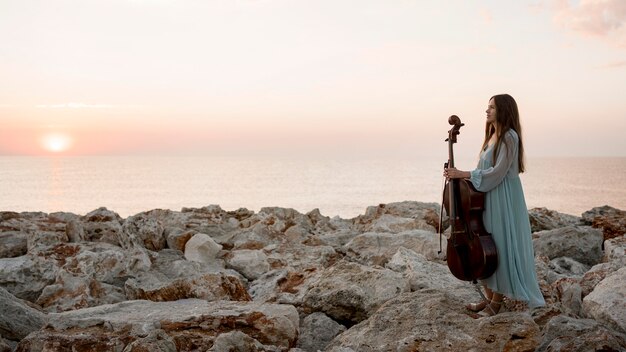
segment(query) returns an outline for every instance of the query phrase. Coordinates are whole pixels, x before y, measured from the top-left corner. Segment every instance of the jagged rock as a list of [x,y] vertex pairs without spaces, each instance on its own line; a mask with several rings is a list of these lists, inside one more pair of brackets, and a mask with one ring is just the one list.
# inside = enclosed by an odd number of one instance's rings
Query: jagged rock
[[22,352],[49,350],[57,346],[71,346],[77,350],[104,351],[122,350],[134,341],[147,336],[154,330],[163,330],[175,343],[178,351],[205,351],[212,347],[219,334],[235,331],[240,331],[264,344],[279,347],[282,352],[295,345],[298,332],[298,314],[294,306],[221,301],[211,302],[195,299],[186,299],[173,302],[131,301],[60,313],[52,313],[48,315],[49,321],[45,328],[29,335],[19,343],[18,350]]
[[573,317],[580,317],[582,309],[582,289],[580,285],[579,280],[570,278],[563,278],[558,280],[553,284],[554,290],[557,294],[561,312]]
[[606,205],[601,207],[597,207],[583,213],[582,218],[584,222],[594,227],[603,230],[604,240],[622,236],[626,233],[626,211],[618,209]]
[[462,297],[464,301],[478,302],[482,299],[475,288],[470,283],[459,280],[452,275],[447,265],[442,264],[430,261],[424,256],[401,246],[387,264],[386,267],[399,273],[403,273],[410,283],[411,291],[416,291],[426,289],[442,289],[448,291],[453,291],[457,296]]
[[79,220],[73,220],[66,223],[66,235],[69,242],[73,243],[77,243],[82,242],[87,240],[87,235],[82,224]]
[[560,257],[568,257],[584,264],[592,266],[600,262],[602,255],[602,247],[603,239],[601,231],[585,226],[569,226],[562,228],[551,230],[538,232],[533,235],[533,242],[534,250],[536,255],[544,255],[552,259]]
[[278,245],[272,245],[263,249],[267,252],[268,261],[272,269],[286,267],[294,269],[298,271],[305,271],[314,268],[318,269],[330,266],[337,262],[341,257],[332,247],[323,245],[310,245],[285,242]]
[[590,351],[622,351],[626,349],[626,340],[624,335],[610,330],[606,328],[597,322],[589,319],[578,319],[561,315],[551,319],[545,327],[541,344],[537,347],[536,352],[560,351],[564,352],[569,351],[583,352]]
[[560,213],[556,211],[550,210],[544,207],[536,207],[538,208],[533,208],[528,211],[531,226],[531,230],[533,233],[539,231],[552,230],[564,227],[579,225],[582,223],[582,219],[579,217],[567,214]]
[[[439,238],[435,233],[422,230],[413,230],[396,234],[382,233],[365,233],[357,236],[348,243],[344,247],[348,257],[368,265],[384,265],[396,252],[401,247],[407,248],[423,255],[430,260],[442,260],[443,254],[438,254],[439,248]],[[445,235],[443,237],[442,244],[445,254],[446,242]]]
[[263,345],[257,340],[239,331],[234,331],[222,334],[221,334],[216,338],[214,344],[207,352],[221,352],[225,351],[240,352],[277,352],[281,350],[276,347]]
[[120,246],[118,238],[122,232],[122,218],[115,212],[108,210],[107,208],[101,207],[87,214],[81,218],[84,233],[88,241],[101,242],[109,243],[115,245]]
[[606,277],[615,272],[625,265],[616,261],[612,261],[607,263],[601,263],[594,266],[588,271],[585,273],[580,281],[580,283],[582,290],[582,296],[584,297],[591,293],[598,283],[605,279]]
[[0,335],[0,352],[12,352],[13,350],[13,348],[9,345],[8,341],[6,341]]
[[225,258],[228,267],[238,271],[248,279],[250,280],[254,280],[270,270],[270,265],[268,261],[268,258],[263,251],[257,250],[233,250]]
[[250,284],[249,291],[255,302],[267,302],[296,305],[301,306],[305,295],[313,284],[318,280],[320,273],[315,269],[300,271],[282,268],[270,271]]
[[201,233],[197,233],[186,243],[185,248],[185,258],[188,260],[207,263],[213,262],[215,260],[218,253],[222,248],[222,246],[216,243],[210,236]]
[[0,288],[0,313],[0,336],[13,340],[20,340],[24,338],[29,334],[42,328],[46,320],[45,314],[33,308],[1,287]]
[[626,266],[626,235],[617,237],[604,241],[604,251],[603,262],[616,262],[616,265]]
[[130,300],[143,299],[160,302],[161,301],[174,301],[187,298],[196,298],[203,299],[207,301],[226,300],[243,301],[250,301],[251,298],[246,290],[244,285],[237,277],[219,273],[191,274],[189,276],[172,279],[163,274],[155,272],[141,274],[126,281],[125,288],[126,294]]
[[166,242],[163,226],[155,219],[143,213],[130,217],[125,220],[122,227],[122,233],[118,234],[118,240],[123,248],[128,249],[138,245],[153,251],[158,251],[165,248]]
[[580,263],[575,260],[568,257],[561,257],[550,260],[550,268],[556,273],[566,277],[580,277],[586,273],[590,268],[590,266]]
[[336,322],[322,312],[316,312],[305,317],[302,322],[300,328],[300,333],[297,346],[303,350],[308,351],[313,351],[324,350],[329,343],[338,335],[347,330],[346,327]]
[[49,312],[59,312],[96,306],[106,304],[119,303],[127,299],[123,289],[115,286],[99,282],[92,277],[86,276],[76,276],[61,269],[58,273],[54,284],[46,286],[37,300],[36,303]]
[[400,232],[414,230],[423,230],[435,232],[438,227],[439,215],[440,206],[435,203],[426,203],[407,201],[367,207],[365,214],[355,218],[354,222],[360,232]]
[[331,342],[326,351],[330,352],[349,351],[367,352],[384,351],[533,351],[540,341],[540,330],[528,313],[506,312],[489,318],[474,319],[465,313],[463,302],[459,298],[441,290],[421,290],[416,292],[402,294],[390,300],[382,306],[370,317],[340,335]]
[[176,345],[172,337],[171,337],[164,331],[160,329],[157,329],[150,332],[146,337],[138,339],[132,342],[124,348],[123,352],[177,352]]
[[171,228],[165,230],[164,235],[165,235],[168,248],[177,250],[184,251],[186,243],[196,234],[196,230],[185,230],[178,228]]
[[9,258],[21,256],[26,254],[28,249],[27,240],[27,234],[22,232],[16,231],[9,231],[5,232],[0,232],[0,258]]
[[68,247],[65,245],[59,245],[48,251],[35,254],[28,254],[23,256],[11,258],[4,258],[0,259],[0,287],[2,287],[17,297],[31,302],[35,302],[45,287],[55,281],[56,275],[59,269],[58,261],[53,259],[64,256],[62,255]]
[[626,267],[624,267],[609,275],[598,284],[591,293],[586,296],[583,301],[583,311],[587,316],[592,317],[596,320],[617,331],[626,334],[626,285],[623,284],[626,282]]
[[400,274],[384,268],[373,268],[350,262],[341,261],[336,265],[325,270],[321,274],[319,281],[313,284],[304,297],[303,304],[309,312],[319,311],[323,312],[338,322],[360,322],[375,312],[378,307],[390,299],[402,293],[410,290],[409,282]]

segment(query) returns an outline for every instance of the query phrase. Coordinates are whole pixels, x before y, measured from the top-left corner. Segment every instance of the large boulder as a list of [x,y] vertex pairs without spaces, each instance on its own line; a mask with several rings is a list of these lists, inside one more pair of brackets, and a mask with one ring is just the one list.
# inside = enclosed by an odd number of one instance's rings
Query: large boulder
[[507,312],[491,317],[476,319],[466,314],[462,300],[448,292],[433,289],[402,294],[390,300],[378,309],[372,316],[338,336],[331,342],[325,351],[334,352],[417,351],[533,351],[539,343],[541,336],[539,328],[528,313]]
[[583,220],[579,217],[567,214],[560,213],[556,211],[550,210],[544,207],[536,207],[538,208],[533,208],[528,211],[531,227],[531,231],[534,232],[557,229],[563,227],[575,225],[580,225]]
[[626,334],[626,284],[626,266],[611,274],[599,283],[590,294],[585,297],[583,301],[583,309],[584,313],[611,328],[622,333]]
[[13,340],[21,340],[31,333],[40,329],[44,326],[46,319],[45,314],[33,308],[26,303],[8,292],[4,288],[0,287],[0,320],[0,336]]
[[250,301],[251,299],[244,285],[238,277],[222,273],[190,273],[188,276],[176,278],[170,278],[163,274],[158,272],[148,272],[139,275],[126,281],[125,286],[125,291],[128,298],[132,300],[141,299],[145,299],[153,301],[174,301],[187,298],[196,298],[203,299],[207,301],[228,300],[239,301]]
[[[24,352],[31,351],[54,350],[55,346],[72,346],[75,350],[92,351],[120,351],[137,340],[156,334],[155,338],[176,343],[176,351],[205,351],[211,348],[220,334],[236,331],[240,331],[263,344],[277,346],[281,352],[295,346],[299,327],[298,313],[294,306],[221,301],[211,302],[195,299],[186,299],[172,302],[128,301],[112,305],[106,305],[61,313],[48,314],[49,320],[45,328],[29,335],[19,343],[18,350]],[[163,332],[154,333],[155,329]]]
[[184,254],[187,260],[205,263],[210,263],[215,261],[218,254],[222,248],[222,246],[214,241],[209,235],[201,233],[197,233],[186,242]]
[[[101,207],[85,215],[81,218],[83,237],[88,241],[92,241],[109,243],[115,245],[120,246],[119,237],[122,236],[122,227],[123,219],[116,212],[108,210],[107,208]],[[72,238],[80,238],[82,235],[71,235]],[[74,231],[82,231],[79,229],[75,228]]]
[[[438,253],[440,246],[439,237],[435,233],[422,230],[413,230],[402,232],[397,234],[383,233],[365,233],[357,236],[345,245],[344,249],[348,256],[354,260],[370,265],[383,265],[402,247],[423,255],[430,260],[442,260],[446,255]],[[444,254],[447,243],[444,235],[441,242]]]
[[622,236],[626,233],[626,211],[615,208],[606,205],[601,207],[597,207],[583,213],[582,218],[584,222],[594,227],[602,230],[605,239],[609,239]]
[[353,219],[355,225],[358,230],[362,232],[388,232],[395,233],[413,230],[422,230],[435,232],[438,227],[440,206],[435,203],[426,203],[409,201],[369,206],[364,214]]
[[538,232],[533,235],[533,242],[534,250],[536,255],[544,255],[551,259],[562,257],[568,257],[584,264],[592,266],[600,262],[603,254],[602,249],[603,237],[601,231],[587,226],[569,226],[562,228],[551,230]]
[[166,239],[164,235],[164,228],[159,221],[143,213],[126,218],[122,227],[122,232],[118,234],[118,240],[123,249],[130,249],[136,246],[141,246],[149,250],[156,251],[162,250],[166,245]]
[[0,258],[8,258],[21,256],[26,254],[28,249],[27,242],[27,238],[28,234],[18,231],[8,231],[6,232],[0,232]]
[[321,311],[338,322],[356,323],[365,319],[375,312],[384,302],[404,292],[408,292],[410,288],[409,281],[400,274],[388,269],[367,267],[356,263],[343,261],[323,271],[318,282],[314,283],[304,297],[303,304],[309,312]]
[[608,329],[602,324],[590,319],[578,319],[562,315],[550,319],[543,331],[543,336],[540,344],[537,348],[535,352],[561,351],[572,351],[583,352],[590,351],[621,351],[626,350],[626,339],[624,335]]
[[336,322],[322,312],[316,312],[305,317],[302,321],[300,328],[300,333],[297,346],[306,351],[317,351],[324,350],[329,343],[338,335],[346,331],[346,327]]

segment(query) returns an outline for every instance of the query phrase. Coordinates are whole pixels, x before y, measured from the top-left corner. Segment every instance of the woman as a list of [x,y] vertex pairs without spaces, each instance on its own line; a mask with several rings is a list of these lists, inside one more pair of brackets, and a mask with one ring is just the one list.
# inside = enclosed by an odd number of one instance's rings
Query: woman
[[455,168],[444,169],[444,176],[449,179],[456,178],[465,178],[470,180],[477,190],[486,193],[483,220],[486,230],[491,233],[497,249],[498,257],[498,265],[494,274],[481,282],[485,287],[487,301],[468,305],[467,308],[473,311],[482,311],[483,315],[494,315],[499,312],[504,296],[514,299],[528,302],[530,308],[546,305],[538,285],[534,265],[534,257],[528,213],[519,174],[524,171],[524,154],[518,108],[514,99],[507,94],[493,96],[490,100],[486,112],[486,121],[485,136],[477,169],[470,171],[462,171]]

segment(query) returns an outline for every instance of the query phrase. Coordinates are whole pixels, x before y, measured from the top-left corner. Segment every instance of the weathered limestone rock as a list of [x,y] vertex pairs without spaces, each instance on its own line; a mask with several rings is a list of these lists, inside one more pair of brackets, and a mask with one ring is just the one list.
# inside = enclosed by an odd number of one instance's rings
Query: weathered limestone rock
[[626,285],[623,284],[626,282],[626,266],[611,274],[599,283],[590,294],[585,297],[583,301],[583,311],[587,316],[592,317],[596,320],[617,331],[626,334]]
[[602,247],[603,239],[601,231],[590,227],[582,226],[569,226],[563,228],[535,233],[533,236],[533,242],[534,250],[536,255],[544,255],[552,259],[560,257],[568,257],[584,264],[592,266],[600,262],[602,258]]
[[154,352],[177,352],[176,345],[172,337],[171,337],[164,331],[160,329],[157,329],[150,332],[146,337],[137,339],[128,345],[124,348],[123,352],[143,352],[147,351]]
[[184,253],[185,246],[187,242],[192,237],[196,234],[195,230],[185,230],[178,228],[171,228],[165,230],[164,235],[165,235],[168,248],[183,251]]
[[[438,254],[439,248],[439,238],[435,233],[422,230],[413,230],[396,234],[380,233],[365,233],[357,236],[345,245],[345,250],[349,258],[370,265],[384,265],[397,251],[401,246],[423,255],[430,260],[443,260],[445,254]],[[445,235],[442,240],[444,252],[446,247]]]
[[622,351],[626,349],[626,340],[625,336],[614,331],[609,330],[597,322],[589,319],[577,319],[561,315],[551,319],[545,327],[541,343],[537,348],[536,352],[561,351],[577,351],[581,352],[590,351]]
[[277,347],[263,345],[257,340],[239,331],[234,331],[222,334],[217,337],[212,347],[207,352],[239,351],[244,352],[248,351],[253,352],[277,352],[281,350]]
[[591,293],[597,285],[599,283],[607,277],[621,268],[625,266],[617,261],[612,261],[610,262],[597,264],[584,274],[580,282],[582,290],[582,296],[584,297]]
[[219,334],[235,331],[240,331],[266,345],[274,345],[284,352],[295,345],[298,333],[298,314],[294,306],[221,301],[211,302],[195,299],[186,299],[173,302],[130,301],[111,305],[107,305],[60,313],[51,313],[46,328],[31,334],[20,342],[18,350],[23,352],[49,350],[57,346],[71,346],[78,350],[103,351],[122,350],[136,340],[148,336],[152,331],[161,330],[175,342],[177,351],[205,351],[212,347]]
[[87,214],[81,218],[83,230],[87,241],[102,242],[109,243],[114,245],[121,246],[117,237],[121,236],[123,219],[118,214],[103,207],[101,207]]
[[[52,255],[47,255],[47,252],[40,255],[30,254],[18,257],[0,259],[0,287],[2,287],[17,297],[31,302],[35,302],[45,287],[55,281],[56,276],[59,266],[55,260],[52,260]],[[57,249],[61,254],[66,247],[62,245]]]
[[43,313],[33,308],[1,287],[0,288],[0,336],[13,340],[18,340],[22,339],[32,332],[41,329],[45,323],[46,317]]
[[435,232],[438,226],[440,206],[435,203],[426,203],[409,201],[405,201],[368,207],[365,214],[355,218],[354,222],[360,232],[391,232],[395,233],[413,230],[422,230]]
[[579,283],[579,280],[570,278],[563,278],[556,281],[553,285],[557,294],[560,305],[560,309],[562,313],[572,317],[580,317],[582,309],[582,289]]
[[90,307],[106,304],[119,303],[127,299],[122,288],[99,282],[92,277],[84,276],[76,276],[62,269],[58,273],[54,284],[45,287],[41,294],[35,302],[49,312],[60,312],[64,311]]
[[539,231],[552,230],[564,227],[579,225],[582,223],[582,219],[579,217],[567,214],[560,213],[556,211],[550,210],[544,207],[536,208],[529,209],[529,218],[531,226],[531,230],[533,233]]
[[13,350],[13,348],[9,345],[8,341],[5,341],[0,335],[0,352],[12,352]]
[[338,335],[347,330],[346,327],[336,322],[322,312],[316,312],[305,317],[302,322],[300,329],[300,334],[297,346],[303,350],[308,351],[313,351],[324,350],[329,343]]
[[402,293],[410,290],[409,282],[399,274],[388,269],[367,267],[359,264],[341,261],[334,266],[327,269],[322,273],[318,282],[314,283],[309,291],[305,294],[303,304],[309,312],[319,311],[323,312],[338,322],[358,322],[364,320],[386,301]]
[[320,274],[317,269],[312,268],[308,270],[300,271],[289,268],[282,268],[270,271],[251,283],[248,289],[255,302],[265,302],[287,304],[301,306],[305,295],[309,290],[313,284],[319,280]]
[[573,259],[566,257],[560,257],[551,260],[549,265],[552,270],[556,273],[562,276],[567,277],[582,277],[590,268],[590,266],[580,263]]
[[212,238],[205,234],[197,233],[186,243],[185,248],[185,258],[188,260],[207,263],[213,262],[216,258],[217,255],[222,248],[222,246],[216,243]]
[[158,251],[165,248],[166,242],[163,226],[155,219],[143,213],[126,218],[122,227],[122,231],[118,236],[118,240],[122,248],[129,249],[138,245],[153,251]]
[[270,245],[263,250],[268,253],[267,255],[271,268],[292,268],[298,271],[306,271],[314,268],[319,269],[331,266],[339,260],[341,256],[330,246],[322,245],[311,245],[289,242],[286,241],[278,245]]
[[464,301],[471,302],[478,302],[482,299],[475,288],[468,282],[461,281],[453,276],[446,265],[430,261],[424,256],[403,247],[400,247],[391,259],[384,267],[403,274],[409,280],[411,291],[416,291],[426,289],[441,289],[450,292],[455,292],[455,295],[462,297]]
[[141,274],[126,281],[125,288],[126,294],[130,300],[143,299],[159,302],[164,301],[174,301],[187,298],[194,298],[203,299],[207,301],[225,300],[242,301],[250,301],[251,298],[245,288],[244,284],[236,277],[221,273],[190,274],[189,276],[172,279],[158,272],[150,272]]
[[340,335],[331,342],[326,351],[330,352],[349,351],[368,352],[387,351],[533,351],[539,343],[541,334],[539,328],[527,313],[505,312],[489,318],[474,319],[465,313],[465,308],[459,298],[441,290],[422,290],[415,292],[402,294],[392,299],[379,308],[373,315]]
[[582,214],[582,219],[588,224],[603,231],[604,240],[622,236],[626,233],[626,211],[618,209],[606,205],[604,206],[594,208]]
[[254,280],[270,270],[270,265],[268,261],[268,258],[262,250],[243,250],[235,250],[230,252],[225,258],[227,266],[239,272],[250,280]]
[[6,232],[0,232],[0,258],[9,258],[21,256],[26,254],[28,249],[27,242],[27,234],[22,232],[16,231],[8,231]]
[[616,262],[616,265],[626,266],[626,235],[617,237],[604,241],[604,253],[603,262]]

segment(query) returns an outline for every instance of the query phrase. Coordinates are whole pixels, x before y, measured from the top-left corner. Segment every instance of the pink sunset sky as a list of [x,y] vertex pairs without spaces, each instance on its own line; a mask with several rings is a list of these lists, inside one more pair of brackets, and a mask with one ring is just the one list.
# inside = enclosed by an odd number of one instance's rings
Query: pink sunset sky
[[459,154],[475,155],[481,141],[488,98],[493,94],[508,93],[518,99],[528,156],[626,156],[626,0],[499,1],[239,0],[182,1],[166,0],[23,0],[0,2],[0,155],[186,155],[273,154],[426,155],[436,151],[446,153],[447,116],[457,113],[465,123],[459,143]]

